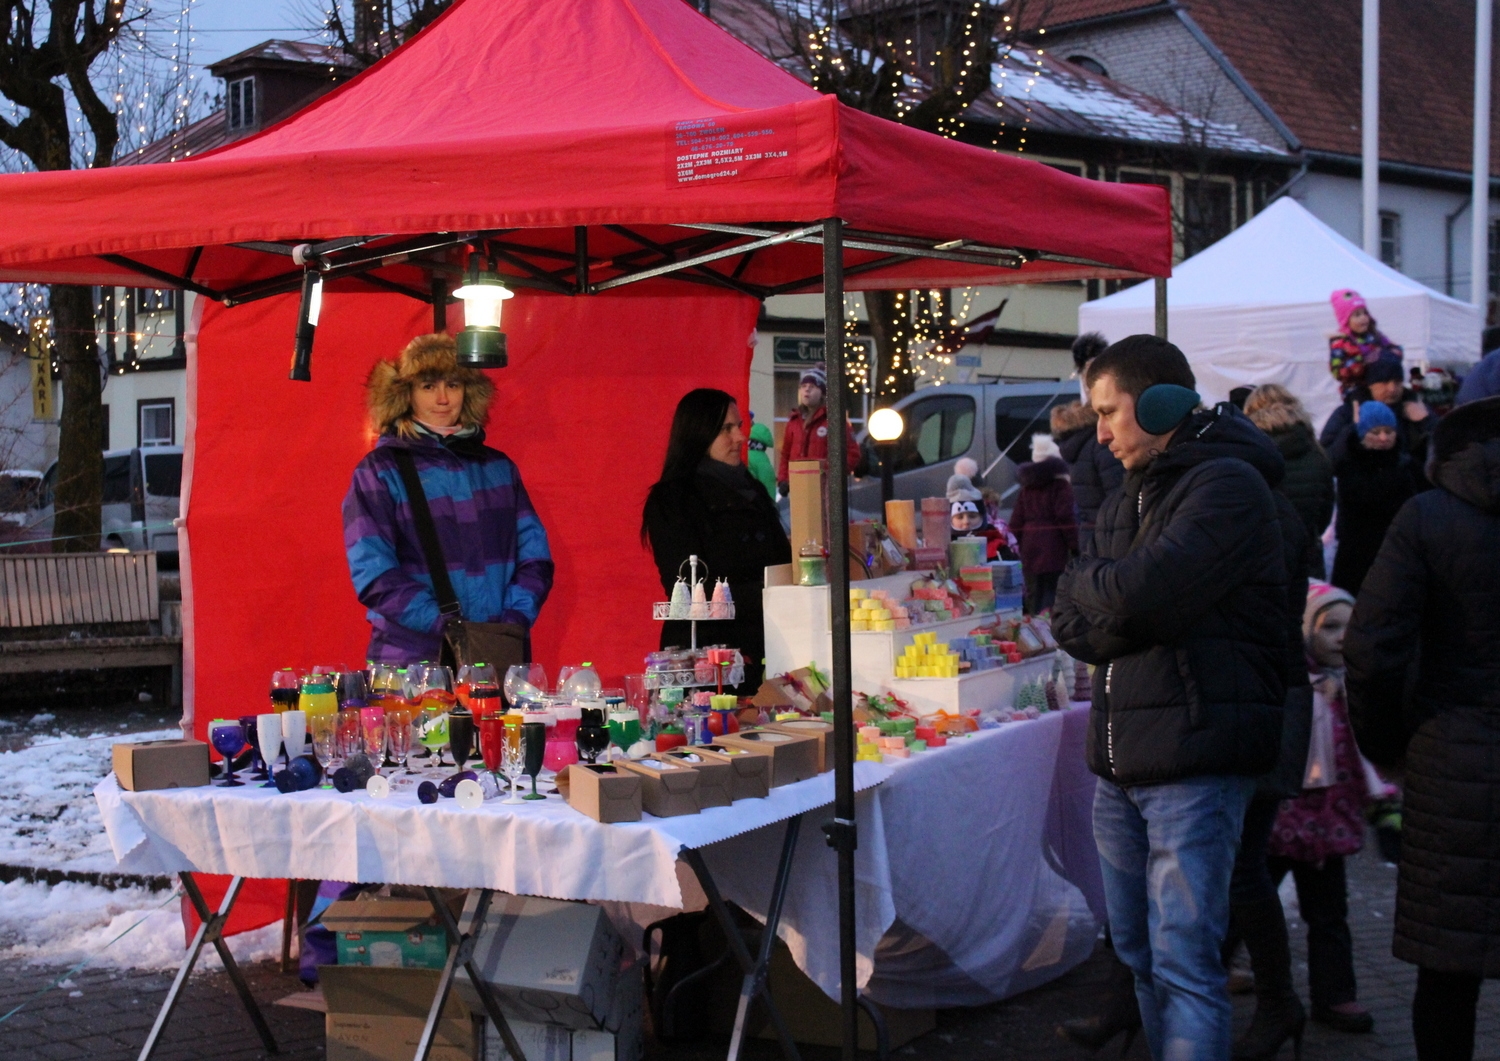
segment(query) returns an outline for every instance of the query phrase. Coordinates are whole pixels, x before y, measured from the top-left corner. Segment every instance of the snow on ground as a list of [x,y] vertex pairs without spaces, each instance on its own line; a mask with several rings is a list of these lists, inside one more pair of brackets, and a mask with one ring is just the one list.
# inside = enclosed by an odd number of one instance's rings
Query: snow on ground
[[[0,961],[24,961],[51,966],[72,966],[91,958],[90,968],[176,969],[186,953],[185,936],[179,901],[172,892],[137,888],[112,890],[97,886],[67,882],[52,886],[15,881],[0,886]],[[280,956],[280,922],[229,938],[230,949],[237,961],[256,961]],[[195,969],[210,970],[222,968],[216,951],[207,945]]]
[[[0,885],[0,961],[25,961],[54,966],[72,966],[98,953],[90,967],[175,969],[186,952],[180,905],[171,892],[138,887],[115,890],[88,884],[65,882],[54,886],[17,880]],[[82,871],[113,872],[117,870],[91,790],[111,769],[111,744],[118,742],[181,737],[180,729],[172,729],[126,734],[104,732],[75,737],[56,732],[36,733],[26,747],[0,753],[0,864]],[[229,939],[232,952],[238,960],[259,960],[280,955],[280,922]],[[199,961],[197,969],[219,969],[217,953],[209,946]],[[33,720],[31,726],[42,726],[52,719]]]
[[111,745],[117,742],[181,737],[181,730],[174,729],[128,734],[97,733],[81,737],[52,733],[36,736],[27,748],[0,752],[0,864],[85,871],[114,872],[116,867],[91,790],[111,771]]

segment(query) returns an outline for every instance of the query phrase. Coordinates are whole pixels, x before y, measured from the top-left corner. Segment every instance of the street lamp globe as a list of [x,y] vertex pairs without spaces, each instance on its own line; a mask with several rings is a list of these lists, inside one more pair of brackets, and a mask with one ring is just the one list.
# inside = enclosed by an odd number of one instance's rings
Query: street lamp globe
[[904,418],[896,409],[886,407],[871,412],[867,425],[870,437],[878,442],[891,442],[900,438],[904,430]]

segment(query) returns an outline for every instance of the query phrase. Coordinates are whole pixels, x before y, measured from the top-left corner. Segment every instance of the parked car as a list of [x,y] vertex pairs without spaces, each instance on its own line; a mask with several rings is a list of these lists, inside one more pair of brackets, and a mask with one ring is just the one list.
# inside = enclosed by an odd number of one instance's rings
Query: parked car
[[[171,571],[178,562],[178,540],[174,520],[179,517],[183,453],[181,446],[155,446],[103,452],[104,472],[101,511],[101,549],[156,550],[160,567]],[[46,527],[44,537],[51,538],[54,513],[56,466],[55,461],[42,478],[37,525]]]
[[[1050,381],[1004,381],[982,384],[952,384],[921,389],[895,403],[905,420],[904,436],[895,443],[894,498],[915,500],[943,496],[955,462],[966,455],[976,461],[981,472],[977,483],[999,492],[1007,507],[1014,504],[1017,465],[1030,460],[1031,435],[1049,432],[1050,408],[1079,399],[1078,384],[1075,380]],[[865,431],[859,437],[871,474],[850,484],[849,502],[850,509],[874,514],[881,511],[879,455]]]

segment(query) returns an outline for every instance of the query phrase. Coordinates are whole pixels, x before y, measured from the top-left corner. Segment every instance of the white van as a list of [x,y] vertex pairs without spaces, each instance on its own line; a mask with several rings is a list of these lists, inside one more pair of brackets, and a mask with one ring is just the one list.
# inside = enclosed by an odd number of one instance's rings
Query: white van
[[[179,516],[183,454],[181,446],[153,446],[149,447],[106,451],[102,455],[104,470],[101,513],[101,549],[156,550],[160,568],[171,570],[177,565],[178,541],[174,520]],[[56,462],[45,473],[39,499],[42,506],[36,524],[50,538],[54,517]]]

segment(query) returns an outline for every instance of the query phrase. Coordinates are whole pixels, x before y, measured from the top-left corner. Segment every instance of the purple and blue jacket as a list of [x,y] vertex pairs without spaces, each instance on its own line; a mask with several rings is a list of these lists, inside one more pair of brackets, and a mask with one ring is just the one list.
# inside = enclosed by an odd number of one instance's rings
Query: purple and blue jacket
[[357,466],[343,505],[344,541],[354,587],[373,629],[367,657],[372,661],[398,664],[438,659],[442,646],[442,621],[407,495],[393,454],[403,447],[411,452],[426,495],[450,579],[466,620],[476,622],[511,622],[531,627],[551,588],[554,571],[546,533],[531,504],[515,464],[503,453],[482,445],[483,432],[470,437],[441,440],[429,435],[412,439],[386,434]]

